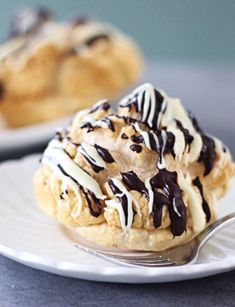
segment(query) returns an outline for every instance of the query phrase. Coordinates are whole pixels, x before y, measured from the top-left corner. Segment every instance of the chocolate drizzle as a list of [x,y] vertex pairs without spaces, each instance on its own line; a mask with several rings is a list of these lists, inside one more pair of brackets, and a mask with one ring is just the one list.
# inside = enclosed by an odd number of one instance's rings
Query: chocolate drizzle
[[91,114],[97,112],[99,110],[103,110],[107,112],[110,108],[110,105],[108,101],[105,101],[101,103],[97,105],[96,105],[92,108],[90,109],[89,113]]
[[94,171],[97,173],[101,171],[105,170],[105,166],[106,166],[104,162],[111,163],[115,162],[112,156],[107,149],[104,148],[96,144],[95,145],[85,144],[80,144],[78,148],[78,150],[89,163]]
[[[139,144],[144,142],[147,147],[158,152],[160,156],[159,160],[160,164],[164,153],[171,153],[174,158],[175,158],[174,146],[175,140],[174,134],[166,131],[167,137],[162,143],[162,136],[164,128],[161,125],[162,118],[166,111],[167,107],[171,108],[171,102],[166,99],[150,84],[144,84],[138,88],[130,95],[126,97],[120,102],[119,107],[124,108],[129,108],[129,112],[133,111],[137,112],[138,119],[131,119],[127,116],[124,120],[128,125],[133,121],[134,125],[141,123],[146,125],[151,130],[147,132],[143,130],[143,134],[140,130],[141,137],[138,139],[136,138],[132,140],[138,144]],[[199,126],[195,118],[188,114],[196,131],[200,134],[203,145],[201,149],[198,161],[203,163],[205,167],[204,176],[208,175],[211,171],[214,165],[214,162],[216,158],[215,145],[214,140],[203,132]],[[194,139],[194,134],[192,134],[191,128],[185,128],[183,123],[176,118],[175,120],[177,128],[183,133],[185,142],[185,149],[188,145],[188,152],[190,155],[191,145]],[[163,165],[158,164],[161,169]]]
[[116,115],[116,117],[123,120],[126,125],[130,125],[135,123],[139,121],[138,120],[134,118],[127,116],[122,116]]
[[100,120],[105,123],[106,123],[109,129],[114,132],[115,130],[115,128],[113,122],[110,118],[106,117]]
[[102,205],[99,199],[97,199],[95,195],[91,192],[85,192],[83,188],[82,187],[82,191],[86,200],[88,207],[90,211],[90,214],[95,217],[99,217],[102,212]]
[[55,139],[56,139],[61,142],[63,141],[64,137],[62,132],[60,131],[56,131],[55,135]]
[[147,197],[148,197],[148,192],[146,187],[145,186],[145,185],[133,171],[128,171],[130,172],[123,172],[121,173],[122,177],[122,180],[127,187],[131,190],[135,190],[142,193],[143,194]]
[[103,159],[106,163],[114,163],[115,161],[114,159],[108,150],[96,144],[94,146],[99,154]]
[[170,132],[163,130],[158,130],[154,131],[150,130],[152,131],[145,131],[145,133],[147,133],[148,138],[148,142],[147,144],[143,136],[144,135],[135,136],[137,135],[132,135],[131,138],[132,141],[138,144],[142,143],[146,145],[146,147],[157,152],[160,156],[162,160],[162,158],[163,154],[170,153],[175,158],[174,148],[175,138],[174,134]]
[[113,122],[110,118],[106,117],[105,117],[100,120],[92,122],[90,121],[85,122],[79,127],[82,129],[87,128],[87,133],[91,132],[98,128],[101,128],[103,123],[107,125],[107,128],[114,132],[115,130],[115,128]]
[[215,144],[212,138],[204,134],[202,136],[203,146],[199,157],[198,162],[203,162],[205,166],[204,176],[206,176],[210,173],[213,168],[215,159],[216,159]]
[[199,159],[198,157],[198,162],[203,162],[205,167],[204,176],[207,176],[211,171],[214,165],[214,164],[216,157],[215,144],[214,140],[210,137],[208,135],[204,134],[203,130],[199,127],[197,120],[191,114],[189,115],[192,121],[192,123],[195,129],[201,136],[203,144],[200,154]]
[[98,34],[91,37],[85,41],[85,45],[89,47],[93,46],[93,45],[99,41],[103,40],[104,41],[109,41],[110,39],[109,35],[102,33],[104,34]]
[[[159,227],[161,224],[162,215],[162,211],[163,205],[167,205],[171,222],[171,231],[174,236],[179,236],[185,231],[187,219],[186,208],[182,196],[182,192],[177,182],[177,173],[168,171],[165,169],[161,169],[155,176],[151,178],[150,183],[152,188],[154,192],[153,217],[155,227]],[[157,189],[161,189],[162,193],[157,191]]]
[[[165,169],[161,169],[155,176],[151,178],[150,183],[152,190],[154,194],[153,209],[152,213],[154,225],[157,228],[161,226],[162,218],[162,212],[164,204],[168,207],[171,223],[171,230],[174,236],[178,236],[182,234],[185,230],[186,226],[186,221],[187,217],[185,204],[184,204],[182,196],[182,192],[177,182],[177,172],[170,172]],[[131,190],[135,190],[145,195],[149,201],[149,192],[145,185],[133,171],[129,171],[131,172],[121,173],[124,184]],[[159,189],[162,191],[160,193]]]
[[200,177],[196,177],[193,181],[193,183],[198,189],[201,195],[202,199],[202,207],[204,212],[206,216],[206,218],[207,224],[209,222],[211,218],[211,214],[209,206],[206,200],[205,199],[203,190],[203,186],[199,178]]
[[0,102],[3,98],[5,93],[5,88],[2,82],[0,80]]
[[84,123],[79,127],[82,129],[87,128],[87,133],[91,132],[95,130],[95,128],[99,128],[101,126],[96,126],[91,122],[88,121]]
[[90,211],[90,214],[95,217],[98,217],[102,212],[102,205],[99,199],[97,199],[95,195],[91,192],[89,191],[85,191],[83,187],[77,182],[75,178],[74,178],[65,171],[61,165],[57,163],[57,166],[58,168],[64,176],[68,177],[76,183],[82,192],[85,198]]
[[111,178],[108,182],[109,185],[113,193],[117,198],[120,203],[121,203],[123,210],[125,218],[125,226],[129,225],[128,224],[128,200],[126,195],[122,193],[122,191],[116,186],[112,180]]
[[99,172],[104,170],[104,167],[98,165],[94,163],[93,159],[90,157],[86,157],[88,156],[83,155],[86,160],[88,161],[92,168],[96,173],[100,173]]
[[135,143],[139,144],[144,143],[144,140],[142,136],[140,135],[141,136],[132,135],[131,138],[131,140]]
[[132,144],[130,147],[131,150],[137,153],[140,153],[142,150],[142,146],[137,144]]
[[152,86],[147,84],[141,87],[134,91],[132,95],[128,96],[126,100],[122,101],[119,105],[121,107],[128,107],[130,110],[133,106],[136,112],[140,113],[140,117],[139,121],[146,124],[150,129],[157,130],[159,127],[159,119],[160,113],[164,113],[166,109],[163,105],[164,97],[157,90],[152,88]]
[[121,136],[122,139],[128,139],[128,136],[124,133],[122,133]]
[[181,122],[181,121],[175,119],[176,124],[177,128],[181,130],[184,136],[185,142],[186,145],[190,145],[193,141],[194,139],[192,135],[190,135],[189,130],[183,127],[182,123]]

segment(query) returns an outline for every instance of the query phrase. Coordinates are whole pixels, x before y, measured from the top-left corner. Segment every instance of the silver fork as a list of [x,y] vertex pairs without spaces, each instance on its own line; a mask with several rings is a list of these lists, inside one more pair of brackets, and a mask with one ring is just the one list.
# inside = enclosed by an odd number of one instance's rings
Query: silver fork
[[235,221],[235,212],[228,215],[219,219],[205,229],[189,242],[187,244],[178,246],[165,251],[157,252],[123,251],[98,247],[94,247],[88,243],[84,244],[80,243],[74,243],[74,246],[79,249],[88,253],[102,258],[122,265],[135,266],[153,267],[172,266],[177,266],[186,264],[193,263],[197,260],[199,253],[201,249],[207,241],[223,228],[231,224]]

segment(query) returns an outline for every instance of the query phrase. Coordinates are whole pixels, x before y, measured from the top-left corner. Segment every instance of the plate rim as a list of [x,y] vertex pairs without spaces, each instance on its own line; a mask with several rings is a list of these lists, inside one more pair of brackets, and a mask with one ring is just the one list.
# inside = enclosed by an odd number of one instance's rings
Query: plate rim
[[[73,261],[61,260],[39,256],[28,252],[17,250],[0,243],[0,254],[14,261],[32,268],[46,272],[52,273],[57,275],[81,279],[103,282],[134,283],[158,283],[173,282],[182,280],[189,280],[212,276],[221,273],[234,270],[235,268],[235,257],[232,257],[230,260],[226,259],[226,262],[222,261],[215,261],[210,263],[192,264],[188,264],[174,267],[174,274],[178,276],[169,281],[168,277],[172,276],[172,271],[167,267],[151,268],[125,267],[125,272],[121,270],[119,265],[111,266],[106,265],[105,268],[92,264],[87,265],[85,264],[74,263]],[[134,276],[143,279],[141,280],[133,280]],[[163,280],[157,280],[158,277],[164,277]]]

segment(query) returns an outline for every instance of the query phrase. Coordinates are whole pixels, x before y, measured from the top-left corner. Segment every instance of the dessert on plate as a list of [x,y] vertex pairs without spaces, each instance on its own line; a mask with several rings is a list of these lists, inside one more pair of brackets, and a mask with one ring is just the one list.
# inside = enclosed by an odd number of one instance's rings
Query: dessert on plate
[[177,245],[183,244],[190,240],[208,225],[216,220],[218,208],[218,201],[226,192],[229,186],[229,182],[234,173],[234,166],[229,151],[220,140],[205,133],[193,115],[185,110],[179,99],[169,97],[165,92],[157,90],[150,84],[143,84],[119,102],[117,113],[112,110],[107,99],[100,101],[91,108],[78,112],[70,126],[64,131],[58,131],[48,145],[41,159],[42,165],[33,178],[37,199],[42,209],[61,223],[88,239],[104,246],[140,250],[161,251]]
[[36,10],[30,9],[22,9],[16,15],[12,23],[9,38],[0,45],[0,114],[9,127],[18,127],[48,121],[74,113],[82,108],[86,108],[102,97],[114,99],[139,78],[142,68],[142,58],[138,49],[133,40],[111,25],[84,17],[78,17],[66,22],[56,22],[47,10],[41,9]]

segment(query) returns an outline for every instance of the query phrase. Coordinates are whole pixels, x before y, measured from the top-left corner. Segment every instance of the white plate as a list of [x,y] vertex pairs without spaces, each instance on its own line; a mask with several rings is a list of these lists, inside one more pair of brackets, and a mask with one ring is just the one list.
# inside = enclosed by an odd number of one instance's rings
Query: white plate
[[1,118],[0,119],[0,152],[21,148],[29,146],[38,145],[47,142],[53,135],[55,131],[58,127],[62,127],[66,126],[71,118],[71,116],[65,117],[59,120],[52,121],[48,123],[39,124],[21,128],[11,129],[5,127],[3,122]]
[[[84,279],[99,281],[133,283],[141,283],[164,282],[184,280],[208,276],[231,270],[235,268],[235,225],[231,226],[210,240],[203,249],[197,263],[192,265],[186,265],[179,267],[151,268],[141,268],[120,266],[115,264],[85,253],[74,248],[71,241],[64,235],[57,223],[46,216],[38,209],[33,191],[32,180],[33,173],[38,167],[39,155],[33,155],[22,160],[6,162],[0,165],[0,253],[23,264],[39,269],[61,275]],[[234,187],[221,204],[221,209],[220,216],[224,215],[234,210],[235,200],[235,189]]]

